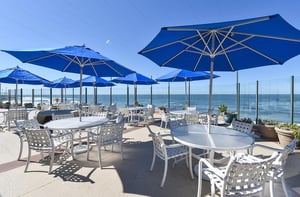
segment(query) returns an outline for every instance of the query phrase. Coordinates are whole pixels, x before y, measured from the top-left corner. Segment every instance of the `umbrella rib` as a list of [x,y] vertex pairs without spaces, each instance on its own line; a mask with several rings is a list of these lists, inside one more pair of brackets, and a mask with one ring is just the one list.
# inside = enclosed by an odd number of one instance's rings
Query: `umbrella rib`
[[280,40],[287,41],[296,42],[300,42],[300,39],[293,38],[289,38],[285,37],[277,36],[266,35],[249,33],[243,32],[238,32],[234,31],[232,32],[233,34],[244,35],[257,37],[266,38]]
[[273,62],[277,64],[280,64],[280,62],[273,58],[257,50],[256,50],[253,48],[243,43],[245,42],[245,41],[250,39],[254,37],[255,36],[249,36],[249,37],[241,41],[238,41],[232,38],[228,37],[229,40],[230,38],[230,40],[235,42],[235,44],[230,46],[231,48],[236,45],[240,45],[243,46],[243,47],[248,49],[259,55],[261,55],[261,56],[266,58],[267,59],[268,59]]
[[[202,58],[203,55],[207,55],[209,56],[211,55],[211,51],[209,47],[208,46],[207,42],[205,42],[205,40],[201,32],[197,32],[198,34],[196,35],[200,37],[200,39],[196,40],[194,43],[190,44],[186,43],[182,40],[178,41],[185,45],[187,46],[187,47],[178,53],[174,56],[163,63],[162,65],[163,67],[166,63],[167,64],[175,58],[184,52],[190,52],[200,54],[200,56],[194,68],[194,71],[197,68],[199,63]],[[201,49],[194,46],[194,45],[198,43],[200,41],[202,41],[205,45],[205,46],[204,50]],[[193,48],[199,51],[199,53],[195,52],[197,51],[191,51],[187,49],[192,48]],[[210,41],[212,36],[211,34],[204,35],[207,36],[209,35],[208,43]],[[205,50],[206,48],[208,51],[207,53]],[[184,40],[186,40],[185,38]]]
[[[235,69],[227,53],[222,44],[224,42],[225,36],[221,42],[220,41],[218,34],[216,34],[216,38],[220,43],[218,47],[219,49],[219,47],[222,48],[223,52],[224,50],[224,54],[232,70],[234,71]],[[228,35],[227,33],[226,37]]]
[[40,60],[48,58],[57,55],[55,54],[51,54],[53,53],[50,54],[46,56],[39,57],[30,59],[23,61],[25,63],[31,63],[31,62]]
[[[218,32],[218,30],[230,28],[230,27],[235,26],[235,27],[238,26],[248,25],[249,24],[256,23],[268,20],[272,19],[271,18],[270,16],[265,16],[267,17],[262,17],[251,20],[244,21],[233,25],[225,26],[224,26],[220,28],[216,28],[215,30],[217,30]],[[211,29],[205,28],[192,28],[176,27],[168,27],[164,28],[165,30],[170,31],[201,31],[199,30],[206,31],[211,31]]]
[[114,71],[120,76],[125,76],[123,74],[118,71],[110,65],[107,63],[107,62],[108,61],[102,62]]
[[162,48],[166,47],[170,45],[172,45],[179,42],[184,42],[186,40],[191,39],[199,36],[197,35],[191,35],[193,36],[186,37],[182,39],[173,41],[174,42],[171,42],[161,45],[148,49],[144,50],[139,53],[143,54],[146,53]]

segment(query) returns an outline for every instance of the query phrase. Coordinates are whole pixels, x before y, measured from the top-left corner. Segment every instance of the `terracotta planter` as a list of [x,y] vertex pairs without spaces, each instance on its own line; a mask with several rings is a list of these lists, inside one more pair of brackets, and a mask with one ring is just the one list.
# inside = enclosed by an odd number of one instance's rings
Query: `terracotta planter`
[[277,134],[275,130],[275,126],[271,125],[265,125],[255,124],[252,128],[261,134],[263,138],[275,140],[275,139],[279,139],[278,138]]
[[291,130],[280,129],[280,128],[275,127],[276,132],[278,136],[280,145],[283,147],[287,146],[286,145],[290,144],[290,143],[294,137]]

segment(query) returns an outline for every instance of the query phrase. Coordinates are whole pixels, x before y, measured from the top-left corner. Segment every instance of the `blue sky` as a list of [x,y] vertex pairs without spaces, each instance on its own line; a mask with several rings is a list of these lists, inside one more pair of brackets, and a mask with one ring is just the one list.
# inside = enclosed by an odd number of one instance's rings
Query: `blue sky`
[[[72,45],[80,45],[84,44],[121,64],[142,74],[156,79],[174,69],[168,68],[161,68],[145,57],[136,53],[142,49],[156,36],[161,27],[168,26],[198,24],[250,18],[268,15],[279,14],[293,26],[300,30],[300,1],[292,0],[253,0],[249,1],[235,0],[164,0],[47,0],[38,1],[34,0],[22,1],[10,0],[1,2],[0,15],[1,30],[0,35],[0,49],[12,50],[31,49],[56,48]],[[270,66],[240,71],[239,78],[241,84],[250,82],[279,79],[288,79],[292,75],[299,76],[300,66],[300,55],[290,60],[281,66]],[[29,64],[24,64],[8,54],[0,52],[0,68],[4,69],[18,65],[23,68],[50,80],[66,76],[75,80],[80,78],[78,74],[65,73]],[[215,72],[222,77],[214,81],[215,90],[227,84],[234,84],[236,80],[236,73]],[[207,81],[192,82],[192,92],[199,93],[198,87],[209,86]],[[162,83],[155,86],[156,93],[166,92],[167,83]],[[184,83],[176,83],[174,92],[184,93]],[[125,93],[124,85],[119,85],[114,88],[114,93]],[[14,88],[14,85],[2,84],[1,89]],[[148,93],[148,88],[139,88],[139,93]],[[208,94],[208,88],[202,91]],[[24,88],[33,87],[24,85]],[[106,88],[104,94],[109,92]]]

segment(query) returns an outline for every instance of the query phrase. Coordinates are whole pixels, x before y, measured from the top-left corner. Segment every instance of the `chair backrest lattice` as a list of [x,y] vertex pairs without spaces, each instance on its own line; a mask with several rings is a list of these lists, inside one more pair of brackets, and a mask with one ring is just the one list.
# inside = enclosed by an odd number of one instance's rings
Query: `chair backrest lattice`
[[289,154],[290,154],[295,150],[297,143],[297,138],[295,138],[289,143],[291,144],[286,145],[282,152],[280,152],[280,156],[277,158],[273,164],[272,169],[273,176],[274,178],[278,176],[279,177],[281,176],[285,169],[285,167]]
[[184,119],[178,119],[174,120],[171,120],[169,123],[169,125],[171,130],[179,127],[186,126],[188,125],[186,120]]
[[232,128],[235,130],[245,133],[252,135],[253,135],[252,129],[253,127],[253,122],[250,123],[238,121],[239,120],[234,119],[232,122]]
[[8,110],[7,119],[11,121],[14,120],[27,120],[28,118],[28,113],[26,109],[11,109],[13,110]]
[[184,118],[186,121],[188,125],[197,124],[199,124],[199,114],[195,113],[196,114],[185,114]]
[[117,123],[107,124],[101,124],[97,132],[97,134],[99,138],[101,147],[102,146],[104,146],[112,144],[121,142],[123,139],[123,133],[125,121],[123,120]]
[[52,120],[58,120],[60,119],[71,118],[75,116],[71,113],[67,114],[54,114],[53,112],[52,116]]
[[51,140],[49,131],[45,129],[25,129],[25,133],[29,148],[35,150],[50,150],[52,147],[52,140]]
[[166,147],[164,141],[161,136],[159,132],[157,133],[153,132],[149,126],[147,125],[148,130],[152,138],[153,142],[153,150],[158,157],[162,159],[165,159],[166,155]]
[[225,174],[225,179],[223,185],[224,190],[223,196],[231,195],[236,194],[242,194],[242,193],[251,195],[263,190],[264,184],[266,180],[268,172],[276,158],[278,158],[278,153],[275,152],[272,156],[266,159],[259,161],[250,161],[247,159],[247,155],[243,154],[238,154],[230,160],[227,166]]

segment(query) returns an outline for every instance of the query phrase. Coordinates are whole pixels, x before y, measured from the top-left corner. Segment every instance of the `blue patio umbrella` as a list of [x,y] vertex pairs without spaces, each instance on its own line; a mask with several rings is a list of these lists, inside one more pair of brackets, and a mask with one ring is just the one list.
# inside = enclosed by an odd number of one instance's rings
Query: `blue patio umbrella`
[[[62,88],[60,89],[64,88],[65,92],[65,103],[67,102],[66,93],[66,88],[71,88],[71,84],[75,83],[75,81],[69,78],[65,77],[61,78],[54,80],[49,83],[45,83],[44,85],[45,87],[54,88]],[[73,85],[72,87],[80,87],[80,84],[76,85],[78,86]]]
[[[185,82],[185,95],[186,105],[190,106],[190,91],[189,94],[188,99],[186,98],[187,96],[187,82],[199,80],[205,80],[210,78],[210,73],[203,71],[192,72],[192,71],[181,69],[177,69],[175,70],[170,72],[156,79],[157,81],[166,82]],[[170,101],[169,99],[170,95],[168,95],[168,106],[170,109]],[[220,77],[217,75],[213,75],[213,79],[214,78]],[[189,90],[190,88],[190,82],[189,84]],[[168,94],[170,93],[168,90]]]
[[[179,68],[195,71],[210,71],[211,75],[210,79],[209,98],[209,114],[211,119],[212,107],[212,85],[213,71],[233,71],[269,65],[281,64],[300,53],[300,31],[296,29],[277,14],[277,15],[268,16],[242,20],[205,24],[168,27],[163,27],[156,37],[142,50],[139,53],[150,59],[160,66]],[[210,131],[210,123],[209,125],[209,133]]]
[[49,81],[43,78],[28,71],[23,69],[18,66],[14,67],[6,69],[0,71],[0,82],[14,84],[16,84],[15,103],[18,104],[17,94],[18,90],[18,84],[23,84],[40,85],[49,82]]
[[[82,86],[92,86],[94,89],[94,104],[97,104],[97,87],[108,87],[115,86],[115,84],[100,77],[90,76],[87,77],[82,79]],[[69,85],[72,87],[72,86],[79,87],[80,85],[80,81],[78,80],[74,83]]]
[[[80,81],[82,81],[82,75],[85,74],[93,76],[102,77],[117,77],[124,76],[133,72],[133,71],[108,58],[93,50],[89,48],[82,46],[68,46],[63,48],[53,49],[19,51],[5,50],[1,50],[8,53],[17,58],[24,63],[29,63],[41,66],[50,68],[64,72],[80,73]],[[81,110],[82,98],[82,85],[80,82],[80,108]],[[81,112],[80,115],[80,121],[81,119]]]
[[[127,75],[124,77],[120,77],[112,80],[113,82],[125,84],[132,85],[134,85],[134,104],[137,104],[137,85],[148,85],[157,84],[157,82],[156,81],[141,74],[137,73],[134,73]],[[128,95],[128,88],[127,91],[127,105],[129,104]]]

